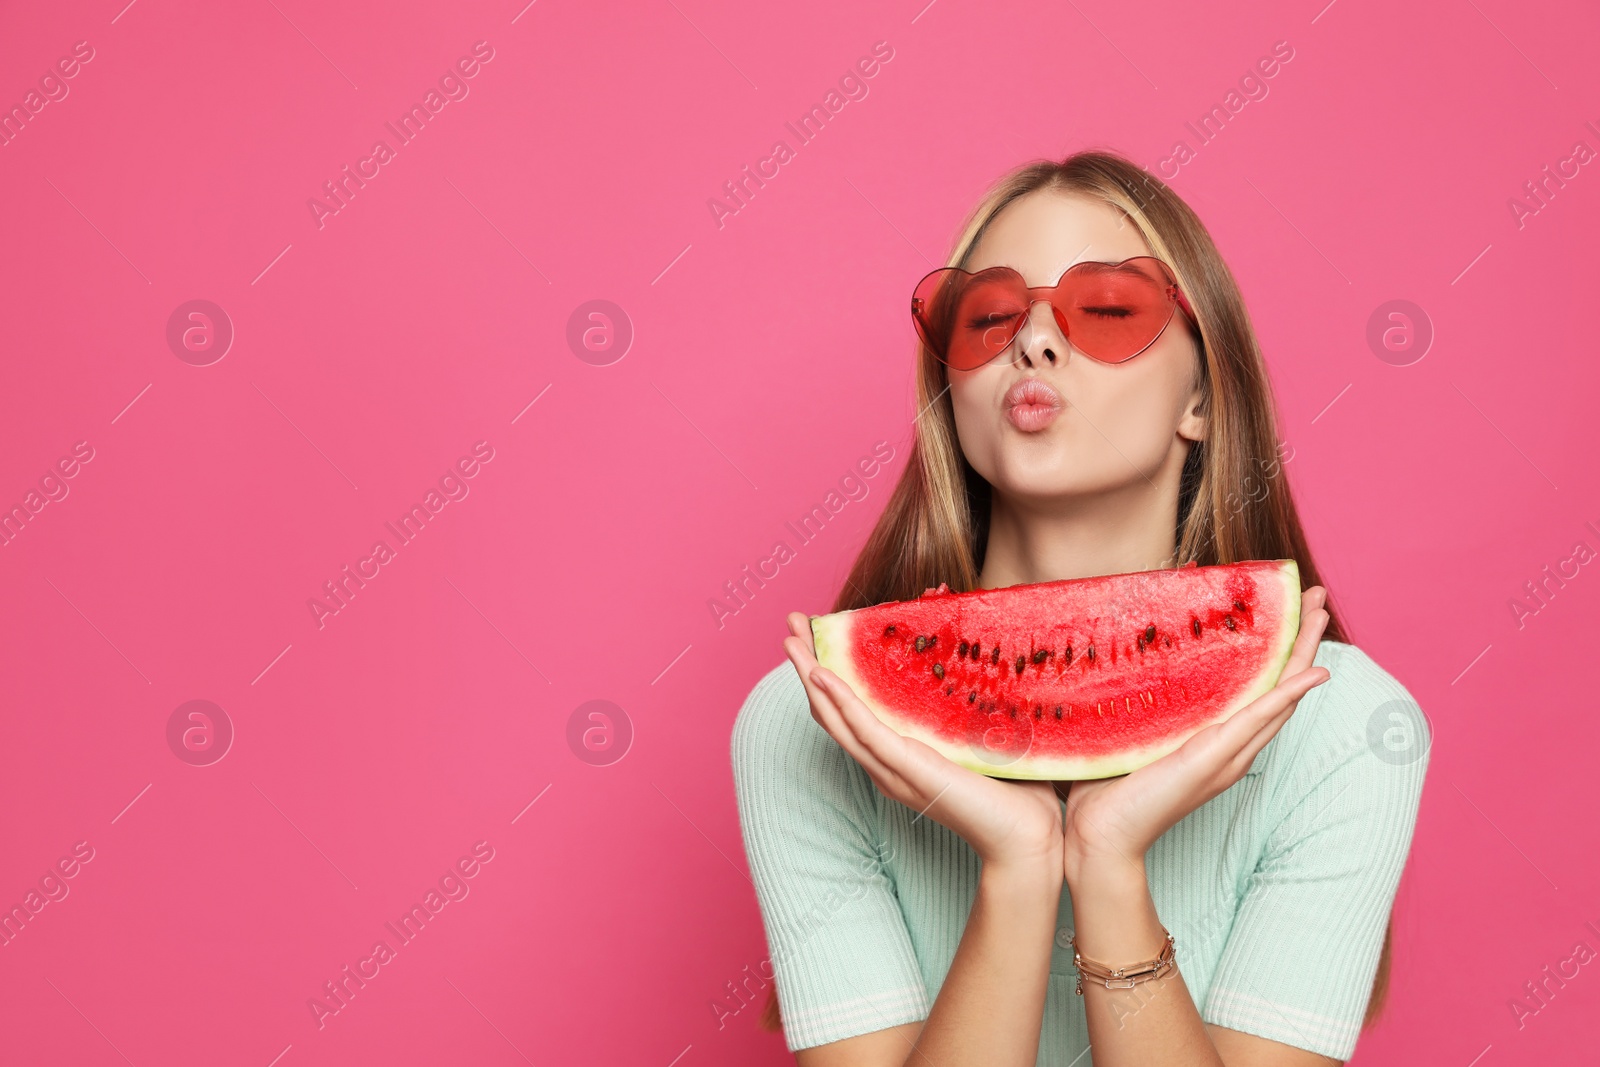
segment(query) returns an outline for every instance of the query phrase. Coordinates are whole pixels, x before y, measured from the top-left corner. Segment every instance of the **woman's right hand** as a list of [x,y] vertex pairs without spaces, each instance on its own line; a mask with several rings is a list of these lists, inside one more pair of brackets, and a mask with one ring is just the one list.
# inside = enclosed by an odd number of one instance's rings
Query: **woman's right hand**
[[1050,782],[999,780],[963,768],[921,741],[898,734],[867,708],[842,679],[817,663],[809,618],[797,611],[787,617],[792,636],[784,640],[784,649],[807,690],[813,718],[859,763],[882,793],[950,829],[966,840],[986,866],[1025,867],[1054,864],[1056,876],[1062,876],[1063,825],[1059,798]]

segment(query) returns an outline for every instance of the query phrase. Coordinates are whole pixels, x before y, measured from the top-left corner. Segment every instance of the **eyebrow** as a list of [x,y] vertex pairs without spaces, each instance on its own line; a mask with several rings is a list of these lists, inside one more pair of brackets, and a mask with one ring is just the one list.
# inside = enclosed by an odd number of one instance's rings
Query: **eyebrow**
[[1083,260],[1073,264],[1074,268],[1088,262],[1108,269],[1105,273],[1143,273],[1140,268],[1127,261],[1141,257],[1126,257],[1123,261],[1103,261]]
[[[1069,271],[1086,264],[1091,264],[1105,269],[1100,272],[1106,274],[1135,274],[1145,277],[1144,273],[1137,265],[1131,264],[1129,260],[1144,258],[1140,256],[1130,256],[1118,261],[1078,260],[1068,266],[1050,282],[1029,288],[1043,288],[1055,285]],[[1001,263],[974,270],[970,267],[961,268],[975,275],[998,269],[1008,269],[1023,277],[1023,272],[1014,266]]]

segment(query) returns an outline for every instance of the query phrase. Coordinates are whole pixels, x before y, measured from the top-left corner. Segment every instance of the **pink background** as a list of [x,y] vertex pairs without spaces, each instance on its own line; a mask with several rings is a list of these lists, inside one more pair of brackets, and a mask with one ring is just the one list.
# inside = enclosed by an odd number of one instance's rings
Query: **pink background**
[[[1599,633],[1600,567],[1588,563],[1520,626],[1507,602],[1583,542],[1600,550],[1593,319],[1600,166],[1587,164],[1520,226],[1507,202],[1600,133],[1595,10],[1486,0],[1412,11],[1356,2],[1143,8],[1095,0],[1066,5],[613,3],[309,4],[98,0],[10,6],[0,20],[0,104],[15,105],[82,39],[94,55],[0,152],[6,388],[0,391],[0,507],[20,506],[80,440],[94,453],[0,552],[5,723],[0,769],[0,905],[17,905],[80,840],[94,855],[0,952],[0,1061],[88,1064],[782,1063],[781,1039],[754,1026],[760,1001],[719,1020],[714,1001],[767,951],[742,852],[728,760],[730,723],[753,682],[779,661],[783,613],[824,610],[906,457],[912,412],[907,296],[990,179],[1022,160],[1108,144],[1167,177],[1207,223],[1243,286],[1275,380],[1294,481],[1320,562],[1360,644],[1416,694],[1436,730],[1432,772],[1398,909],[1391,1009],[1358,1050],[1359,1063],[1527,1064],[1593,1048],[1600,976],[1593,962],[1519,1026],[1509,1001],[1582,942],[1600,951],[1595,700],[1583,671]],[[708,603],[881,440],[895,453],[888,470],[721,627]],[[307,605],[480,440],[494,453],[420,535],[320,627]],[[494,859],[322,1027],[308,1004],[480,840]],[[482,40],[494,56],[338,213],[317,222],[308,204]],[[168,348],[167,319],[194,298],[220,304],[237,334],[221,361],[195,367]],[[1395,298],[1419,304],[1436,333],[1422,360],[1396,367],[1367,347],[1368,318]],[[173,709],[196,698],[220,705],[237,735],[220,762],[191,766],[167,742]],[[594,366],[568,347],[568,318],[595,298],[618,304],[635,334],[621,361]],[[595,698],[619,705],[634,736],[620,762],[587,764],[567,739],[573,710]],[[894,52],[815,140],[800,147],[788,128],[881,40]],[[1188,128],[1281,40],[1294,54],[1209,144]],[[707,202],[783,138],[795,156],[720,227]]]

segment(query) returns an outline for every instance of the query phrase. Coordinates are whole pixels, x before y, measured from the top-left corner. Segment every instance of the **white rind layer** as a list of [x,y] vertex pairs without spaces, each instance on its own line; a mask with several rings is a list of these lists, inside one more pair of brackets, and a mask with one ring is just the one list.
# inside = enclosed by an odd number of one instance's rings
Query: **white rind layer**
[[953,744],[931,733],[919,722],[882,705],[868,695],[865,683],[844,654],[851,644],[851,631],[859,612],[850,611],[810,618],[817,660],[844,681],[877,718],[899,734],[920,740],[959,765],[983,775],[1009,779],[1071,781],[1107,778],[1129,773],[1175,751],[1190,737],[1209,726],[1224,721],[1273,688],[1281,677],[1299,630],[1301,594],[1298,567],[1294,560],[1281,560],[1276,573],[1282,587],[1284,611],[1278,639],[1260,671],[1230,704],[1209,719],[1149,746],[1125,750],[1112,757],[1080,758],[1029,758],[1026,754],[1008,763],[989,762],[975,748]]

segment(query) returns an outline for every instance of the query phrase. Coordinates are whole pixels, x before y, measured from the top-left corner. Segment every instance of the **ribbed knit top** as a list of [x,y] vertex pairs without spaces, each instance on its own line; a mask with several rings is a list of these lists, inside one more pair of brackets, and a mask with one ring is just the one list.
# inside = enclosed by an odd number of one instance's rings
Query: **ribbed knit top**
[[[1393,902],[1413,833],[1432,738],[1424,716],[1403,686],[1354,645],[1323,640],[1314,661],[1330,670],[1330,680],[1310,692],[1240,781],[1187,816],[1155,842],[1145,860],[1157,914],[1175,939],[1177,963],[1203,1020],[1345,1060],[1355,1048]],[[981,862],[959,834],[881,794],[861,766],[813,720],[795,668],[785,661],[760,680],[739,711],[732,734],[731,753],[742,834],[769,947],[788,1047],[793,1051],[927,1017],[952,962],[976,893]],[[1070,893],[1063,887],[1037,1064],[1070,1064],[1088,1047],[1086,1019],[1067,940],[1074,926]]]

